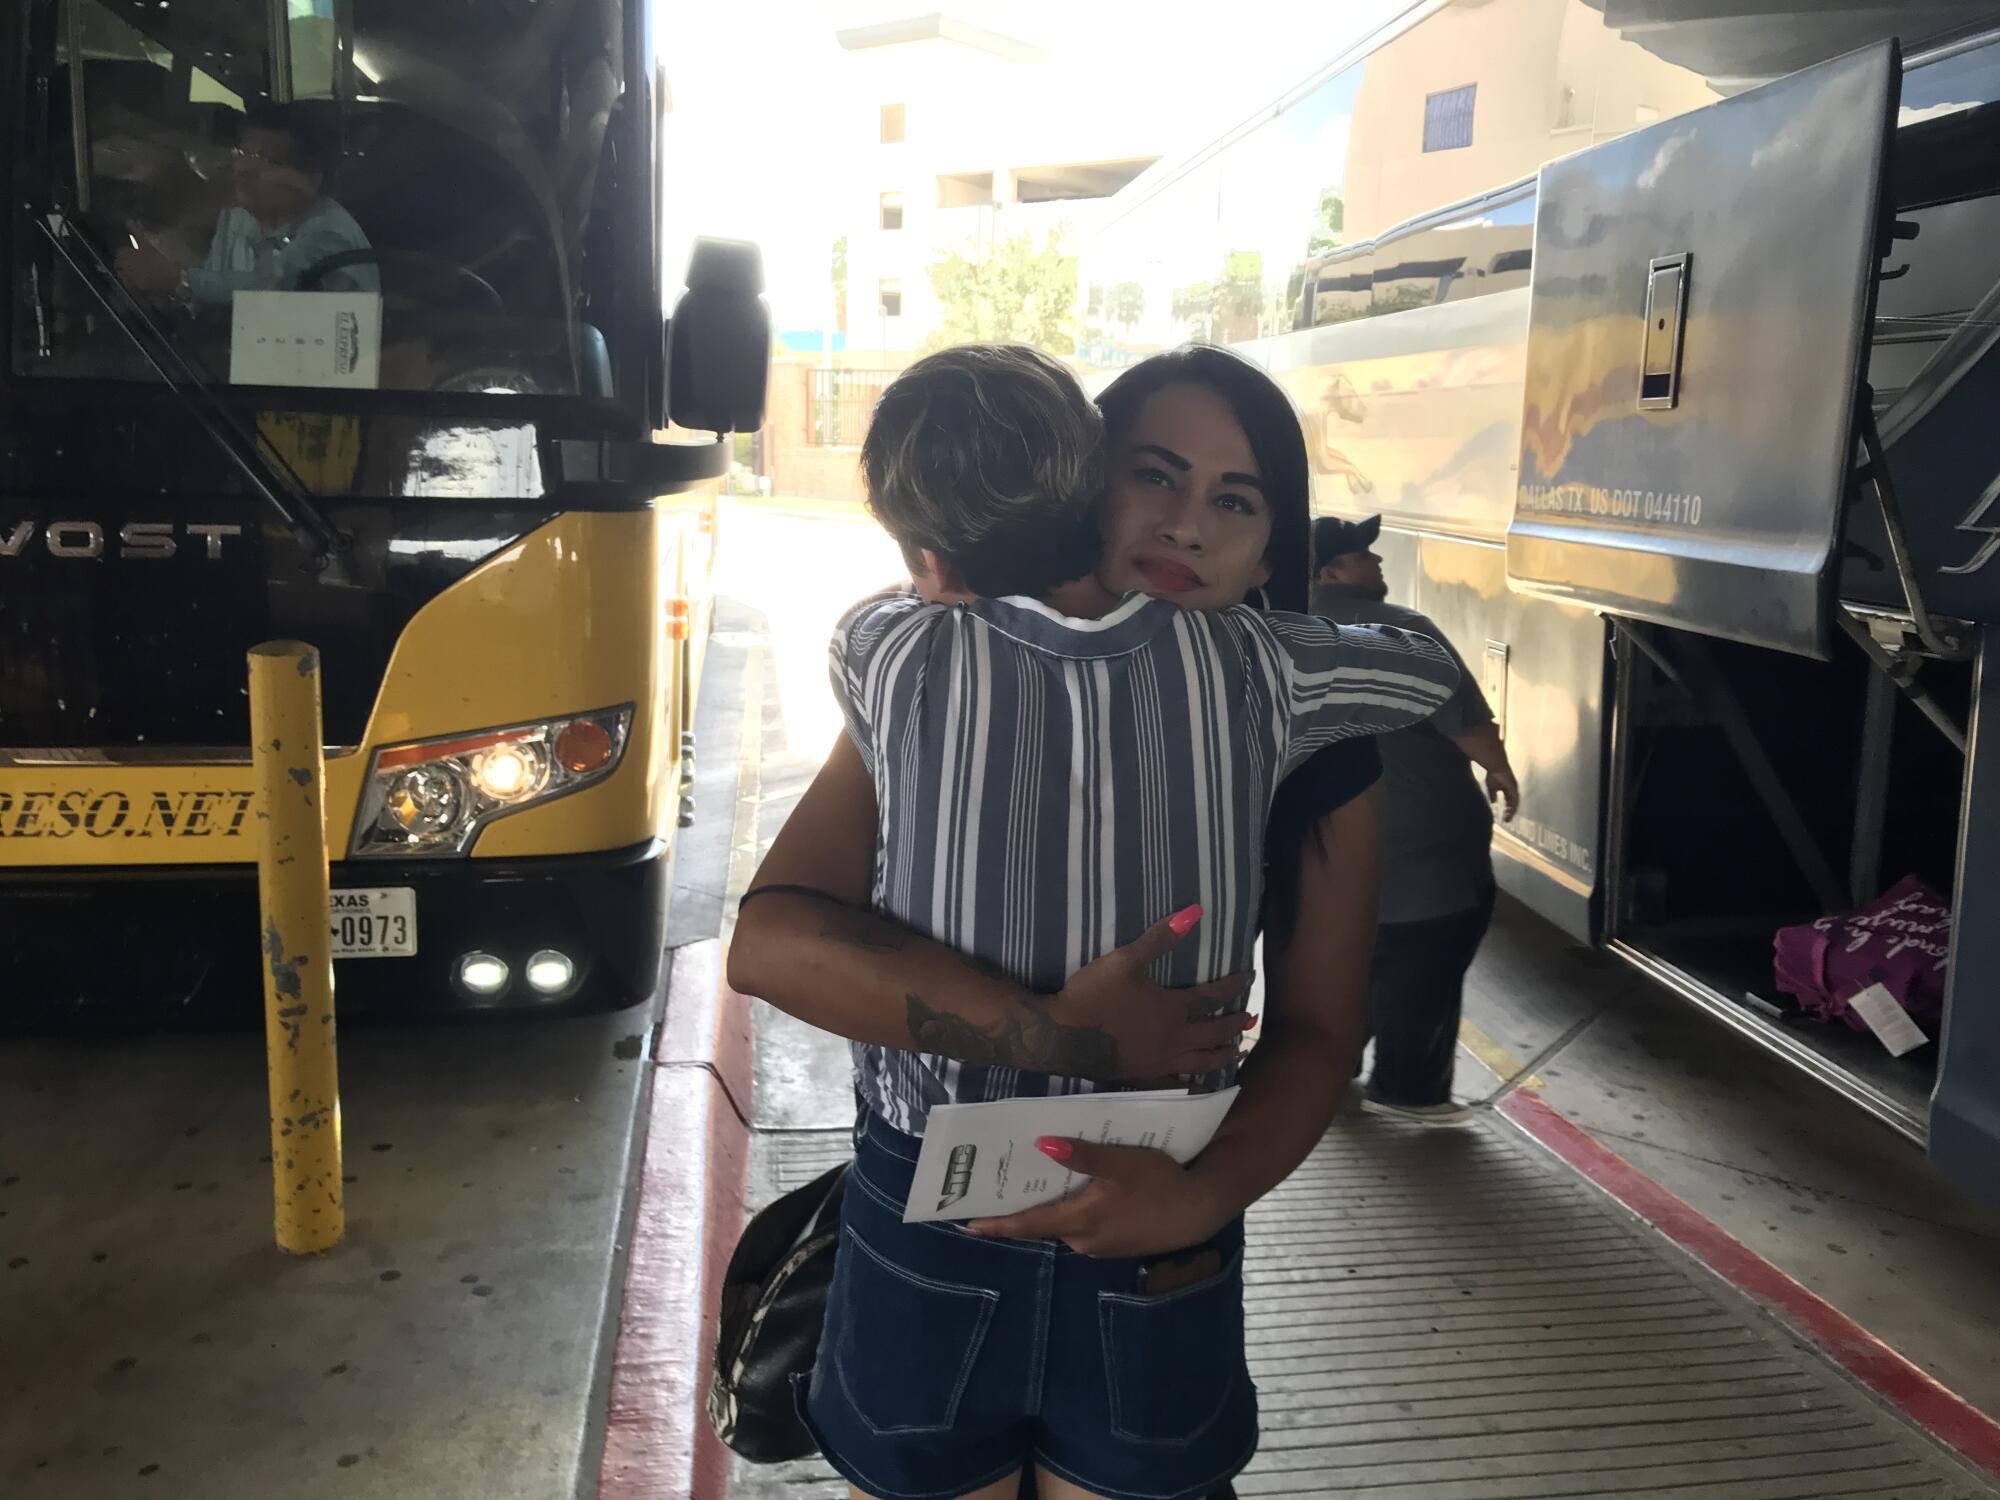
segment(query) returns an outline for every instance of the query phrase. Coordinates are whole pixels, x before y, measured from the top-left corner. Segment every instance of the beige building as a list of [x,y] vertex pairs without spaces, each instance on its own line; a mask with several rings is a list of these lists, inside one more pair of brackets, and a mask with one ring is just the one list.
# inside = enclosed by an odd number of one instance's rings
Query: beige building
[[[1082,254],[1086,295],[1131,309],[1092,357],[1109,368],[1187,339],[1237,341],[1393,309],[1398,295],[1436,301],[1445,283],[1378,284],[1375,265],[1356,250],[1419,218],[1533,176],[1541,164],[1713,102],[1722,95],[1702,74],[1665,60],[1607,22],[1604,10],[1583,0],[1454,0],[1183,168],[1165,165],[1109,210]],[[1524,217],[1461,230],[1454,253],[1472,274],[1526,277],[1529,221]]]
[[[948,310],[932,285],[931,266],[953,253],[979,262],[1003,239],[1025,235],[1041,251],[1053,233],[1065,256],[1087,235],[1110,198],[1160,156],[1160,143],[1103,88],[1079,99],[1076,78],[1036,45],[934,13],[841,29],[841,98],[852,102],[827,119],[810,145],[843,179],[847,210],[827,231],[829,266],[837,239],[845,241],[844,349],[838,355],[781,357],[774,369],[771,416],[763,447],[765,472],[778,492],[826,497],[856,496],[855,451],[882,383],[946,330]],[[1056,350],[1082,334],[1082,299],[1073,291],[1048,320],[1063,327]],[[841,320],[841,311],[830,305],[827,322]]]
[[[1607,26],[1603,10],[1579,0],[1459,0],[1370,58],[1355,97],[1345,177],[1346,239],[1361,241],[1432,210],[1533,173],[1540,164],[1716,101],[1720,96],[1701,76],[1659,58]],[[1462,120],[1464,144],[1440,145],[1437,134]]]
[[1128,112],[1078,106],[1065,97],[1064,74],[1038,46],[932,14],[843,30],[836,34],[851,73],[844,91],[873,103],[867,117],[846,122],[855,135],[827,145],[830,153],[867,164],[854,172],[852,209],[841,229],[848,242],[848,350],[879,350],[891,366],[922,345],[940,326],[943,315],[928,268],[952,250],[977,258],[1000,236],[1030,234],[1038,245],[1051,230],[1085,231],[1104,202],[1159,156],[1159,146]]

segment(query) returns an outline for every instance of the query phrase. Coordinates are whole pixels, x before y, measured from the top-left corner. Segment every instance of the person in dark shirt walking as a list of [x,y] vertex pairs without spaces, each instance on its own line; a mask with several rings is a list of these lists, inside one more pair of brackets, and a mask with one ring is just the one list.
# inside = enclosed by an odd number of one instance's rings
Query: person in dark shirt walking
[[[1430,1123],[1455,1123],[1468,1115],[1451,1093],[1464,980],[1492,915],[1495,893],[1491,862],[1492,798],[1510,820],[1518,807],[1519,788],[1491,710],[1456,649],[1432,620],[1416,611],[1389,602],[1380,557],[1372,550],[1382,523],[1379,516],[1358,523],[1325,516],[1315,521],[1312,612],[1344,624],[1386,624],[1421,633],[1443,643],[1460,669],[1459,685],[1444,707],[1427,721],[1379,737],[1386,792],[1384,854],[1378,931],[1370,987],[1369,1022],[1376,1050],[1362,1105],[1372,1112]],[[1485,792],[1472,773],[1475,763],[1486,772]]]

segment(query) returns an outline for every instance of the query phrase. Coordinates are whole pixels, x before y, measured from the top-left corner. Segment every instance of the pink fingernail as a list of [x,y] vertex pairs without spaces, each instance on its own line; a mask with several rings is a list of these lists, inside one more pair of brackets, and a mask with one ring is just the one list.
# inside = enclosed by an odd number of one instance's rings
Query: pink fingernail
[[1073,1154],[1073,1144],[1066,1139],[1044,1137],[1037,1139],[1036,1148],[1057,1162],[1067,1162]]
[[1254,1028],[1260,1019],[1258,1015],[1254,1014],[1246,1014],[1242,1019],[1243,1030],[1248,1031]]
[[1189,906],[1169,919],[1169,927],[1178,936],[1184,936],[1202,917],[1202,907],[1198,903]]

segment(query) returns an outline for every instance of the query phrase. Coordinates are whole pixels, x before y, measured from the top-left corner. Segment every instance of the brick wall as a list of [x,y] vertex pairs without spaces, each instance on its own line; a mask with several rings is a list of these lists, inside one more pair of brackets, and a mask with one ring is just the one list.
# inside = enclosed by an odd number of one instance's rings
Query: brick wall
[[[774,493],[810,498],[856,500],[864,498],[859,470],[860,445],[819,446],[814,443],[812,394],[817,363],[778,361],[771,368],[766,426],[764,430],[765,467]],[[888,355],[872,349],[859,357],[837,358],[838,363],[876,382],[911,362],[915,354],[899,350]],[[856,429],[865,424],[865,405],[851,411]]]
[[772,366],[765,440],[767,467],[774,493],[819,499],[862,499],[858,446],[816,447],[811,440],[813,365],[779,363]]

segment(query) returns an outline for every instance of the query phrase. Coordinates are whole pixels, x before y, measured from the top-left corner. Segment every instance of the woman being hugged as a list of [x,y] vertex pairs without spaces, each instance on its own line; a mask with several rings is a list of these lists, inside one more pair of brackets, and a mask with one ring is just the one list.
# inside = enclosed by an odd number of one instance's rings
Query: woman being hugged
[[[1221,350],[1188,350],[1136,367],[1105,393],[1106,434],[1062,367],[1026,350],[958,350],[918,363],[887,391],[864,452],[872,508],[902,545],[918,590],[864,602],[836,634],[833,675],[851,730],[783,832],[746,897],[731,953],[731,983],[853,1040],[863,1106],[826,1329],[803,1409],[826,1455],[862,1496],[1009,1497],[1030,1464],[1044,1496],[1201,1497],[1222,1488],[1255,1451],[1256,1404],[1243,1353],[1241,1211],[1301,1160],[1328,1122],[1358,1038],[1361,990],[1337,972],[1365,973],[1379,808],[1353,791],[1370,778],[1365,751],[1315,762],[1315,753],[1424,718],[1450,692],[1456,669],[1428,637],[1234,608],[1264,586],[1303,603],[1308,537],[1305,458],[1295,415],[1268,377]],[[1070,1093],[1175,1075],[1234,1078],[1239,1001],[1260,922],[1267,821],[1281,779],[1311,766],[1333,825],[1333,856],[1293,828],[1282,842],[1297,902],[1343,902],[1353,921],[1304,924],[1281,963],[1270,1026],[1230,1118],[1202,1158],[1185,1169],[1161,1153],[1049,1139],[1041,1148],[1094,1181],[1069,1202],[970,1227],[901,1223],[926,1114],[937,1103]]]

